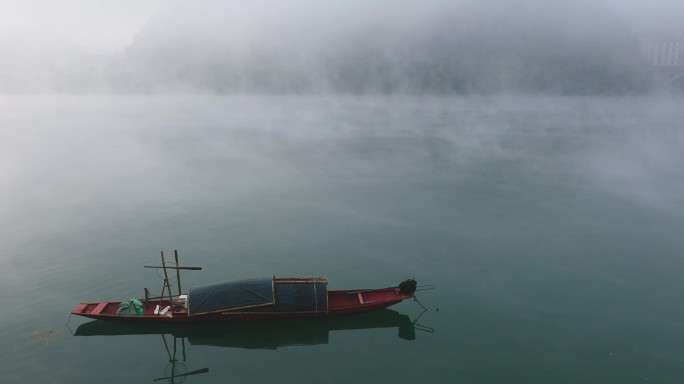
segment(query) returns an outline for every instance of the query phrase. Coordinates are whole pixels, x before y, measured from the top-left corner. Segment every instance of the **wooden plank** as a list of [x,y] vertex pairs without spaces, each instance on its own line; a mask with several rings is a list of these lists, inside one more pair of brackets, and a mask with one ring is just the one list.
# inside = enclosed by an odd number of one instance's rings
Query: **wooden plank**
[[106,302],[102,302],[104,303],[99,303],[91,313],[94,314],[99,314],[104,310],[108,303]]
[[75,308],[73,312],[78,313],[83,313],[85,309],[88,305],[87,303],[82,303],[78,304],[76,308]]

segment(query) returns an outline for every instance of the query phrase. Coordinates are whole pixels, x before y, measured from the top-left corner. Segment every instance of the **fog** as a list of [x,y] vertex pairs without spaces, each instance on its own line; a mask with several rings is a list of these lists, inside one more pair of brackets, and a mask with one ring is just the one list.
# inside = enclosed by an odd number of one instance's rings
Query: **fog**
[[[135,268],[152,262],[159,249],[179,249],[188,264],[206,267],[187,284],[264,275],[330,275],[336,289],[381,286],[410,277],[439,288],[419,295],[428,311],[419,322],[437,330],[419,334],[415,342],[394,344],[378,329],[349,333],[325,346],[282,353],[192,347],[192,368],[210,366],[209,383],[231,377],[257,382],[302,381],[300,361],[317,362],[304,374],[342,382],[582,382],[679,381],[682,375],[684,309],[678,303],[684,289],[681,229],[684,225],[684,114],[681,83],[662,83],[642,53],[645,41],[682,39],[684,4],[681,0],[364,0],[228,0],[0,1],[0,263],[0,285],[8,312],[0,319],[0,337],[7,345],[0,382],[78,382],[94,377],[116,380],[131,371],[148,381],[169,362],[161,347],[135,337],[79,339],[66,334],[67,310],[80,301],[135,298],[148,283],[150,269]],[[55,334],[55,343],[35,346],[30,335]],[[418,305],[395,307],[402,314],[421,316]]]
[[73,1],[54,2],[34,0],[19,2],[0,1],[0,92],[12,94],[33,93],[255,93],[438,94],[549,93],[560,94],[635,94],[651,92],[659,88],[642,55],[642,42],[655,38],[674,39],[683,29],[677,15],[684,14],[684,4],[673,0],[643,1],[633,0],[565,1],[547,0],[498,0],[483,2],[468,0],[287,1],[125,1],[113,2]]

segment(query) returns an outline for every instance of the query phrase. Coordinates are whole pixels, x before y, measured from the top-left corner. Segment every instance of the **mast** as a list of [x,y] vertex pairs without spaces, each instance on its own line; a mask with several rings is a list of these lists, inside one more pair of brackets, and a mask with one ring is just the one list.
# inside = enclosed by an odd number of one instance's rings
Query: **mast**
[[170,303],[173,299],[173,295],[171,291],[171,285],[169,281],[169,274],[168,269],[176,270],[176,274],[178,289],[178,296],[182,295],[180,274],[180,270],[202,270],[202,267],[190,267],[180,266],[179,263],[178,251],[174,249],[175,266],[167,265],[167,261],[165,259],[164,251],[160,251],[162,261],[160,266],[143,266],[146,268],[162,269],[164,275],[162,289],[160,296],[152,298],[148,297],[148,290],[145,289],[145,300],[158,299],[161,301],[165,299],[165,294],[168,289],[168,299]]
[[162,252],[161,250],[161,256],[162,264],[164,275],[164,281],[161,294],[160,303],[161,305],[161,300],[162,302],[164,296],[164,292],[168,289],[169,297],[169,302],[171,302],[172,301],[171,290],[170,284],[168,280],[168,276],[165,259],[163,250]]

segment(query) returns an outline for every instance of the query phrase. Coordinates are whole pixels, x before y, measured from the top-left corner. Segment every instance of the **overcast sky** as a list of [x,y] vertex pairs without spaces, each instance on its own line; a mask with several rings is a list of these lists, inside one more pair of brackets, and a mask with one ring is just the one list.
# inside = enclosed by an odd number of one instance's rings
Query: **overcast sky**
[[92,53],[105,54],[113,53],[124,48],[130,44],[136,32],[140,30],[147,20],[155,14],[171,4],[174,0],[0,0],[0,29],[35,29],[50,33],[54,32],[63,35]]
[[[19,29],[37,29],[44,32],[59,34],[69,39],[92,53],[109,54],[122,50],[130,44],[135,35],[151,17],[175,6],[180,0],[0,0],[0,32]],[[638,31],[661,25],[682,25],[681,30],[684,30],[684,0],[603,0],[631,26]],[[282,7],[293,1],[300,3],[306,0],[254,0],[250,1],[224,0],[239,6],[263,7],[273,15],[273,8]],[[382,0],[346,0],[345,5],[352,1],[358,3],[358,9],[361,15],[369,3],[380,1],[386,3],[399,5],[410,0],[397,0],[388,3]],[[316,0],[316,8],[324,6],[326,2],[332,7],[338,6],[340,0]],[[547,0],[562,6],[563,2],[556,0]],[[452,4],[468,0],[451,0]],[[513,3],[521,3],[528,0],[509,1]],[[191,3],[200,3],[207,0],[197,0]],[[440,2],[449,2],[445,0],[430,0]]]

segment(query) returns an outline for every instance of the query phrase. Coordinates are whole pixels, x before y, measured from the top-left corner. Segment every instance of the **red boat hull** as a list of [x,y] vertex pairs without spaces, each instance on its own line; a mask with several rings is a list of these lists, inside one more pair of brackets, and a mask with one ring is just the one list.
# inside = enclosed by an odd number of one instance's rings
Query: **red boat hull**
[[324,317],[365,312],[387,307],[414,297],[400,292],[399,288],[386,288],[371,290],[352,290],[328,291],[328,312],[251,312],[247,309],[242,311],[226,311],[188,316],[187,312],[170,312],[162,316],[154,314],[156,307],[163,308],[171,304],[168,300],[161,301],[157,300],[143,301],[143,316],[116,316],[120,302],[79,303],[70,314],[102,320],[147,323],[190,323],[239,321],[256,320]]

